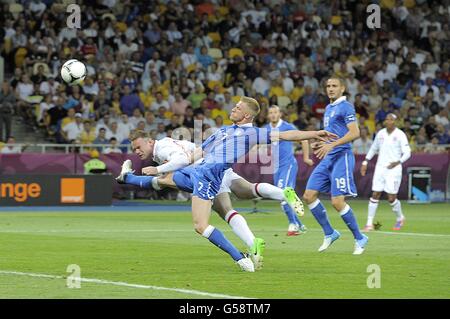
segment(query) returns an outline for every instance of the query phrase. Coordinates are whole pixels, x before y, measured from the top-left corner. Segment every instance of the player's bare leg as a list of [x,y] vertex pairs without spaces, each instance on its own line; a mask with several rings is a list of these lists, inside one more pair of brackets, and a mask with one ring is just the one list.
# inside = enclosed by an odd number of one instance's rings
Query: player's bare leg
[[[235,195],[240,199],[249,199],[260,198],[258,197],[269,199],[276,200],[281,202],[286,201],[295,211],[298,215],[302,216],[304,213],[303,204],[296,194],[291,198],[287,198],[284,190],[271,184],[267,183],[251,183],[244,179],[240,178],[232,181],[230,188]],[[289,186],[288,190],[295,192]]]
[[352,233],[355,239],[355,245],[353,254],[358,255],[363,253],[368,241],[368,237],[360,233],[359,227],[351,207],[347,204],[345,200],[345,196],[336,196],[331,198],[333,207],[339,212],[341,217],[345,223]]
[[393,230],[400,230],[404,224],[405,220],[405,218],[402,212],[401,202],[397,199],[397,194],[387,194],[388,196],[388,200],[392,209],[392,210],[396,215],[396,223],[393,228]]
[[244,217],[237,212],[233,207],[231,201],[230,196],[228,192],[223,192],[216,196],[213,202],[213,209],[229,224],[233,231],[247,246],[251,255],[251,257],[256,269],[261,269],[263,265],[263,255],[265,247],[265,241],[261,238],[256,238],[250,229]]
[[366,225],[363,230],[364,232],[368,232],[374,230],[374,226],[373,223],[379,203],[382,194],[383,193],[374,191],[372,194],[371,198],[369,199],[368,210],[368,216]]
[[205,200],[195,195],[192,198],[192,217],[195,231],[199,234],[206,238],[212,243],[230,255],[238,264],[243,271],[254,272],[254,267],[253,262],[239,251],[223,234],[220,230],[209,224],[209,218],[212,204],[210,200]]

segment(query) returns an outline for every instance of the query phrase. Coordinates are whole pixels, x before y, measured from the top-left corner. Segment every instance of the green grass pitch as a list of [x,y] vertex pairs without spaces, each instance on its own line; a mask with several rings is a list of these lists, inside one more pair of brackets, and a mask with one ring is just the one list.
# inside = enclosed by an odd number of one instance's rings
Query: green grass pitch
[[[263,201],[258,204],[259,209],[268,211],[255,214],[243,213],[256,236],[266,239],[265,268],[255,273],[242,273],[230,257],[193,232],[190,213],[186,211],[133,212],[133,208],[125,207],[123,212],[76,212],[70,211],[0,212],[0,298],[212,298],[218,295],[257,298],[450,298],[450,204],[410,205],[403,201],[403,209],[407,219],[404,229],[400,232],[393,232],[394,215],[385,201],[380,205],[376,219],[383,225],[380,231],[369,233],[369,244],[363,256],[352,256],[353,238],[337,213],[332,210],[329,202],[325,202],[333,226],[342,232],[342,237],[324,253],[316,252],[324,236],[308,210],[302,219],[309,229],[306,234],[295,237],[286,237],[287,221],[276,203]],[[67,266],[71,264],[80,265],[81,277],[91,281],[82,281],[80,290],[66,288]],[[213,213],[211,223],[223,231],[230,240],[243,250],[245,246],[232,232],[226,223]],[[380,288],[368,288],[368,266],[374,264],[380,267]],[[361,227],[365,224],[367,201],[350,201]],[[252,207],[250,202],[235,202],[236,207]],[[154,286],[169,288],[160,290]]]

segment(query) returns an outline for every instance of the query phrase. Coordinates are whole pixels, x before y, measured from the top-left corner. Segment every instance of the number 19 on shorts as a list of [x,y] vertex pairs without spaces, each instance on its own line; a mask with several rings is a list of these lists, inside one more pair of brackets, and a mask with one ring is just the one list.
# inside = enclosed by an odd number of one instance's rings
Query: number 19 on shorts
[[345,192],[346,188],[346,182],[345,178],[335,178],[336,185],[337,189],[339,189],[341,191]]

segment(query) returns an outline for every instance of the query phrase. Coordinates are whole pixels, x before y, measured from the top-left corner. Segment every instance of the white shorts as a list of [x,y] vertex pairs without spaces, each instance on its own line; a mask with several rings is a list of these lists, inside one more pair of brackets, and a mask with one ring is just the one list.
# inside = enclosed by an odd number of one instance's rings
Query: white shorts
[[385,168],[387,167],[376,166],[373,178],[372,185],[372,191],[377,192],[385,192],[389,194],[396,194],[398,193],[402,178],[402,167],[403,166],[399,165],[392,169]]
[[226,192],[230,193],[231,191],[231,189],[230,188],[233,181],[234,180],[243,178],[241,176],[234,172],[232,168],[228,168],[224,173],[224,174],[220,188],[217,194],[220,194]]

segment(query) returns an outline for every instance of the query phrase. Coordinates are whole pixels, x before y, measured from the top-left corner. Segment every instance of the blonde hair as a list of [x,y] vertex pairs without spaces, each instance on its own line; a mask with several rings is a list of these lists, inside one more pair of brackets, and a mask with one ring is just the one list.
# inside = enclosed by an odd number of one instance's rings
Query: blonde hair
[[241,96],[240,101],[246,103],[247,105],[254,114],[253,115],[255,116],[259,114],[260,110],[260,106],[257,100],[253,98],[245,96]]
[[344,78],[341,77],[336,75],[331,76],[330,79],[329,77],[327,81],[330,80],[338,80],[340,83],[340,85],[346,87],[346,83],[344,79]]

